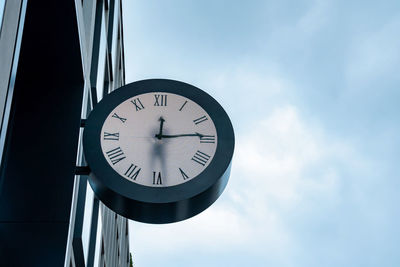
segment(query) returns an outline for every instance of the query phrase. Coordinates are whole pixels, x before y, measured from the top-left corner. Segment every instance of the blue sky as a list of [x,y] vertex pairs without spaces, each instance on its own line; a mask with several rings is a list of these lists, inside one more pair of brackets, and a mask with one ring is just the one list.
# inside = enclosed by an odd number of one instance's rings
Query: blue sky
[[2,26],[2,22],[3,14],[4,10],[5,0],[0,0],[0,27]]
[[400,168],[398,163],[400,156],[399,116],[400,82],[400,1],[320,1],[131,1],[123,1],[125,49],[127,82],[150,78],[170,78],[190,83],[206,91],[219,101],[231,118],[236,133],[236,147],[230,181],[225,191],[215,204],[204,212],[186,221],[165,225],[154,225],[130,222],[130,244],[136,266],[305,266],[399,266],[400,220]]

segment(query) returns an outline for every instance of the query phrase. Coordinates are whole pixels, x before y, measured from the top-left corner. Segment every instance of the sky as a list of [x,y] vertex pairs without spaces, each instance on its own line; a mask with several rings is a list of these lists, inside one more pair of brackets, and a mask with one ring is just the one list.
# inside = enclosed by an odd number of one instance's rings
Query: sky
[[130,247],[135,265],[139,267],[166,266],[270,266],[274,267],[347,266],[400,266],[400,163],[400,104],[400,1],[344,1],[340,0],[276,1],[223,1],[219,0],[187,1],[142,1],[124,0],[123,5],[126,70],[126,83],[151,78],[164,78],[184,81],[202,89],[214,97],[229,114],[235,131],[236,144],[229,183],[220,198],[204,212],[185,221],[158,226],[130,221]]
[[5,0],[0,0],[0,29],[2,25],[3,14],[4,10]]

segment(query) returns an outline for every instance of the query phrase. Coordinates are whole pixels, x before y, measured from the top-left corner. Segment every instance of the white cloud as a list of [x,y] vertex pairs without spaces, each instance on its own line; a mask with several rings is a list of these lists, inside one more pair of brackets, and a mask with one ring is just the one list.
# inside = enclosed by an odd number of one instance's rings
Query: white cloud
[[[300,118],[298,111],[292,105],[281,108],[275,109],[266,119],[253,125],[253,130],[238,139],[237,144],[237,152],[234,159],[232,181],[232,190],[244,200],[243,206],[255,206],[255,211],[248,210],[251,218],[259,209],[274,215],[279,220],[283,219],[283,215],[301,203],[305,203],[310,195],[335,195],[339,181],[335,168],[327,163],[335,155],[338,145],[333,142],[330,143],[317,127],[308,124]],[[312,174],[308,173],[322,167],[318,172]]]
[[275,110],[262,121],[257,123],[245,134],[237,138],[236,149],[230,181],[226,190],[221,198],[211,207],[201,214],[183,222],[165,225],[132,224],[131,229],[131,248],[138,257],[149,257],[155,249],[160,254],[171,255],[193,247],[197,250],[210,251],[233,251],[238,248],[249,251],[263,251],[267,249],[277,257],[284,259],[288,252],[295,243],[291,234],[285,215],[302,203],[307,203],[308,194],[314,195],[335,196],[338,184],[338,179],[334,168],[328,168],[317,177],[309,177],[305,175],[307,168],[327,158],[332,151],[328,149],[333,145],[326,142],[319,130],[303,121],[295,107],[287,106]]
[[[330,261],[332,265],[362,265],[365,253],[359,246],[375,247],[376,243],[371,237],[372,232],[383,239],[396,230],[370,222],[376,220],[392,222],[397,207],[395,194],[386,193],[398,184],[390,182],[399,172],[383,172],[387,166],[385,149],[381,148],[381,153],[367,154],[371,145],[394,139],[395,134],[387,138],[357,136],[359,143],[355,142],[353,135],[346,137],[352,130],[351,124],[358,122],[341,117],[346,109],[350,118],[359,98],[348,97],[350,105],[336,107],[343,110],[335,115],[335,107],[328,110],[332,116],[326,116],[322,110],[316,108],[310,120],[296,107],[309,103],[309,112],[322,100],[318,96],[326,96],[347,82],[349,91],[365,94],[363,86],[372,80],[394,82],[400,62],[400,19],[394,19],[374,32],[365,32],[365,28],[377,25],[378,18],[367,19],[353,14],[359,14],[359,3],[352,6],[338,4],[333,1],[316,0],[305,3],[308,9],[301,9],[294,19],[286,20],[269,28],[269,19],[250,27],[259,33],[249,44],[240,44],[249,32],[234,28],[241,48],[237,50],[221,35],[222,45],[212,49],[186,52],[194,48],[186,42],[187,36],[178,34],[163,42],[155,41],[159,35],[148,26],[135,21],[133,31],[125,31],[131,54],[126,56],[132,64],[127,72],[128,80],[148,78],[154,76],[182,80],[204,89],[220,102],[232,119],[236,132],[236,146],[230,182],[220,199],[202,214],[183,222],[167,225],[132,224],[130,246],[136,258],[153,259],[156,250],[158,258],[178,259],[183,253],[199,258],[197,251],[204,251],[204,255],[228,252],[223,260],[234,260],[236,251],[245,256],[253,255],[262,267],[266,251],[278,264],[267,264],[271,266],[287,266],[281,263],[295,260],[291,266],[332,266],[328,264],[309,264]],[[320,125],[312,123],[312,119],[323,120],[326,125],[331,123],[329,133]],[[374,252],[370,254],[386,258],[385,253]],[[349,123],[340,124],[331,120],[343,120]],[[331,61],[334,66],[322,72]],[[328,86],[320,86],[319,80],[323,80]],[[348,66],[341,65],[348,56]],[[357,23],[363,24],[362,29],[357,30]],[[384,86],[374,91],[389,89]],[[349,47],[349,54],[342,52]],[[345,80],[341,71],[346,72]],[[221,52],[218,47],[225,47]]]

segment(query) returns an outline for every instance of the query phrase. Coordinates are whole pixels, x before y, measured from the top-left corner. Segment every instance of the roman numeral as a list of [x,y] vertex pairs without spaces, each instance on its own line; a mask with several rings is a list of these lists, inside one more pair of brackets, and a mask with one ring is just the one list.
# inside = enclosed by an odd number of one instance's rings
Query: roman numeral
[[180,167],[179,170],[180,171],[184,181],[185,180],[190,177],[185,173],[184,172]]
[[208,120],[206,116],[203,116],[199,118],[192,121],[196,124],[196,125],[207,120]]
[[158,185],[162,185],[162,181],[161,174],[159,171],[157,176],[157,172],[153,171],[153,184]]
[[130,165],[126,172],[125,171],[125,175],[129,178],[134,179],[132,180],[136,180],[136,179],[138,175],[141,170],[142,169],[137,166],[133,164],[130,164]]
[[131,100],[131,101],[135,107],[136,109],[136,111],[140,111],[140,110],[144,109],[144,107],[139,98],[135,98],[137,99]]
[[185,106],[188,101],[185,101],[181,107],[180,107],[179,111],[182,111],[183,107]]
[[154,106],[167,106],[167,95],[165,95],[155,94],[154,97],[155,97],[155,101]]
[[114,140],[118,141],[119,139],[119,133],[112,133],[104,132],[104,140]]
[[120,161],[126,158],[124,155],[124,154],[120,147],[115,148],[107,152],[106,153],[111,161],[113,165],[114,165]]
[[191,159],[192,160],[203,166],[205,166],[205,165],[210,158],[210,156],[205,153],[198,150],[195,154]]
[[120,117],[118,114],[115,113],[111,116],[118,119],[123,123],[126,123],[124,122],[128,119]]
[[200,143],[215,143],[215,135],[203,135],[201,136],[200,137]]

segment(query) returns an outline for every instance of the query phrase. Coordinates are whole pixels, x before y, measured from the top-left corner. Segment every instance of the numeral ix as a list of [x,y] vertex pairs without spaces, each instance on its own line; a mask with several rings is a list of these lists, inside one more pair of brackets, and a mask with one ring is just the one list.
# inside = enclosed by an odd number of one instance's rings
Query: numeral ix
[[119,133],[112,133],[104,132],[104,140],[117,140],[118,142],[119,138]]

